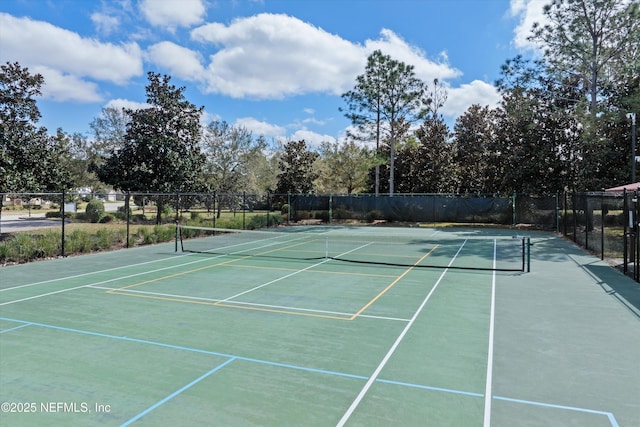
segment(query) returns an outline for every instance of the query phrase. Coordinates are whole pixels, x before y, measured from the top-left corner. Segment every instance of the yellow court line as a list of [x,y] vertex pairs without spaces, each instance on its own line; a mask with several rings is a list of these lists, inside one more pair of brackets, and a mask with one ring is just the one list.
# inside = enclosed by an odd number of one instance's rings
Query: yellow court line
[[353,320],[361,314],[383,295],[397,283],[406,275],[411,271],[417,266],[436,249],[440,245],[436,245],[427,253],[406,270],[384,289],[379,293],[350,318],[349,320]]
[[[389,285],[366,304],[357,312],[353,315],[349,317],[334,316],[301,312],[254,307],[224,303],[220,301],[211,302],[160,296],[154,295],[144,295],[121,291],[145,284],[151,283],[169,278],[187,274],[197,271],[215,267],[254,257],[254,255],[250,255],[240,258],[219,263],[209,266],[205,266],[195,269],[162,277],[119,288],[106,291],[106,293],[117,295],[140,297],[150,299],[206,305],[248,310],[268,312],[338,320],[350,321],[354,320],[419,264],[435,250],[439,245],[434,246],[434,247],[400,275]],[[307,270],[311,272],[341,274],[354,274],[361,275],[358,273],[350,273],[326,272],[315,270]],[[388,275],[376,275],[372,274],[368,276],[387,277],[391,277]],[[307,242],[303,242],[298,244],[289,246],[286,248],[297,246]],[[262,252],[262,254],[268,253],[274,251]]]
[[259,311],[295,315],[310,317],[323,318],[337,320],[343,320],[348,321],[353,320],[352,317],[338,316],[334,316],[293,311],[272,309],[257,307],[251,307],[240,305],[225,304],[219,301],[201,301],[189,299],[185,299],[152,295],[144,295],[125,292],[120,292],[116,290],[106,292],[113,295],[117,295],[137,297],[174,302],[178,302],[221,307]]
[[[303,272],[304,273],[317,273],[324,274],[343,275],[347,275],[367,277],[384,277],[388,278],[392,277],[396,277],[395,275],[383,274],[363,273],[347,272],[343,272],[331,270],[318,270],[310,269]],[[267,267],[248,265],[241,265],[233,267],[237,268],[261,269],[268,270],[295,271],[300,270],[295,268],[273,267]]]
[[[227,265],[231,263],[247,259],[254,257],[259,255],[248,255],[243,257],[214,264],[213,265],[205,266],[187,271],[164,276],[157,278],[118,288],[115,290],[123,290],[163,280],[170,278],[192,273],[195,272],[223,265]],[[259,254],[260,256],[272,252],[297,246],[308,243],[309,242],[301,242],[294,245],[287,246],[263,252]],[[112,293],[112,291],[105,291],[108,293]]]

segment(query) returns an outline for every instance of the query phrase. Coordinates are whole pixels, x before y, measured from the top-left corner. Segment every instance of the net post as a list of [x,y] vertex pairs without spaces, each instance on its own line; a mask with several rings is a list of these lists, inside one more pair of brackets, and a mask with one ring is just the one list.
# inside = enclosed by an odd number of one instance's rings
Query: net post
[[130,246],[129,238],[130,234],[130,200],[131,196],[129,190],[127,190],[125,197],[126,197],[125,202],[124,208],[126,213],[126,248],[129,248]]
[[61,204],[62,208],[61,213],[61,220],[62,218],[61,225],[61,256],[65,258],[65,215],[66,217],[65,207],[66,193],[64,187],[62,190],[62,199]]
[[527,268],[527,272],[530,272],[531,257],[530,256],[531,244],[530,237],[527,237],[526,240],[526,244]]
[[325,236],[325,260],[328,260],[329,258],[329,240],[328,236]]
[[174,252],[178,253],[178,248],[179,230],[179,222],[176,218],[175,225],[175,245]]

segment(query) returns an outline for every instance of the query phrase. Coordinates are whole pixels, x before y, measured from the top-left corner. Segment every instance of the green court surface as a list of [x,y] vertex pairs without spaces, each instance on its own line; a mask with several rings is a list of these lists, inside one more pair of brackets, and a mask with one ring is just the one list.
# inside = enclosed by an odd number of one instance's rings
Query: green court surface
[[[508,230],[369,227],[315,227],[298,234],[300,228],[273,235],[235,243],[220,236],[184,241],[205,254],[179,251],[173,243],[0,268],[0,423],[4,426],[212,426],[640,426],[640,286],[555,234],[529,231],[522,236]],[[530,271],[522,271],[523,237],[530,239]]]

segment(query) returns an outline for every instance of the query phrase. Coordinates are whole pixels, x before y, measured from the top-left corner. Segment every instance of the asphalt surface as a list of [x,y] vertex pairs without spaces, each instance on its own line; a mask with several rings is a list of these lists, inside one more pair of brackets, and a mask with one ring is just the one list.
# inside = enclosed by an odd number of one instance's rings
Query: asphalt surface
[[[9,213],[4,210],[0,212],[0,233],[10,233],[20,231],[25,231],[37,229],[56,227],[61,227],[61,223],[60,219],[49,219],[45,217],[45,213],[36,211],[32,211],[28,213],[23,212],[19,213]],[[105,203],[105,211],[116,211],[117,209],[122,203]]]

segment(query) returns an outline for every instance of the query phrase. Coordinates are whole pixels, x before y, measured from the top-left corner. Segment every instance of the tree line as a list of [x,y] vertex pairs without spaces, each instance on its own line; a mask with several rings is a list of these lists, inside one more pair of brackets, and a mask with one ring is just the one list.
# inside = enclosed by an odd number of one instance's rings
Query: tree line
[[497,107],[471,105],[449,128],[440,111],[447,101],[447,88],[437,80],[427,83],[417,78],[413,67],[376,50],[369,57],[364,72],[358,76],[353,89],[342,95],[345,105],[342,111],[354,126],[345,139],[311,148],[305,141],[289,141],[280,145],[244,128],[219,121],[201,124],[203,109],[186,100],[184,87],[173,86],[170,76],[149,72],[146,89],[146,109],[106,108],[90,123],[91,135],[69,134],[59,128],[54,136],[37,123],[41,117],[36,101],[45,79],[17,63],[0,65],[0,192],[33,192],[90,187],[95,193],[106,188],[132,192],[301,193],[355,194],[436,193],[510,194],[514,192],[546,193],[570,190],[598,190],[631,181],[631,127],[627,113],[640,111],[640,10],[638,1],[596,0],[554,0],[545,7],[548,25],[534,25],[531,38],[545,48],[543,56],[535,61],[517,57],[505,61],[496,84],[502,99]]

